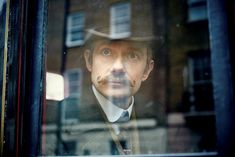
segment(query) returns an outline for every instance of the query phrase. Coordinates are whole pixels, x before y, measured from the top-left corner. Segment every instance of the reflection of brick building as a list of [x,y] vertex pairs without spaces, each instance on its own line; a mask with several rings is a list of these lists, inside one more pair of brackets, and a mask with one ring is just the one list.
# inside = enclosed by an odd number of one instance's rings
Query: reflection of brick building
[[[215,150],[215,121],[213,95],[210,56],[209,33],[207,11],[207,0],[201,0],[195,1],[191,0],[183,1],[178,0],[174,1],[168,1],[167,13],[167,25],[168,23],[167,38],[168,66],[169,71],[168,75],[167,110],[169,113],[174,112],[183,112],[182,116],[185,119],[179,125],[176,121],[170,124],[176,127],[169,127],[168,133],[169,151],[179,152],[188,148],[186,147],[191,145],[190,149],[194,149],[197,151],[206,150],[204,151]],[[182,146],[182,141],[185,141],[185,146]],[[173,130],[178,128],[178,133]],[[197,147],[193,147],[193,142]],[[186,127],[181,125],[185,123]],[[179,138],[175,138],[176,135]]]
[[[165,145],[156,150],[156,153],[173,152],[191,152],[204,150],[206,146],[199,146],[201,134],[184,126],[187,124],[193,128],[191,121],[198,123],[198,112],[188,112],[191,111],[205,111],[200,118],[209,117],[204,126],[209,122],[213,121],[213,100],[210,99],[212,95],[208,95],[211,91],[211,81],[209,61],[210,52],[209,47],[209,37],[207,21],[205,14],[205,9],[206,0],[202,0],[197,4],[192,4],[196,1],[172,1],[158,0],[160,1],[148,0],[144,1],[138,0],[133,1],[119,0],[104,1],[94,0],[83,1],[77,0],[70,0],[67,9],[67,17],[66,30],[67,34],[63,37],[64,17],[65,15],[63,11],[66,7],[64,0],[49,0],[48,37],[48,48],[47,67],[50,72],[60,73],[62,62],[61,56],[65,57],[64,64],[65,62],[64,74],[66,85],[66,94],[71,99],[62,108],[62,121],[66,121],[70,123],[76,123],[81,125],[82,113],[77,115],[82,109],[82,104],[94,104],[95,100],[91,100],[87,90],[90,86],[89,74],[84,65],[83,54],[83,46],[85,37],[84,30],[96,26],[104,26],[109,28],[111,34],[116,35],[113,30],[122,30],[120,37],[124,37],[136,29],[137,23],[141,21],[145,25],[151,28],[157,38],[164,38],[165,44],[161,47],[155,47],[154,54],[156,61],[155,68],[147,82],[145,82],[136,96],[136,109],[142,118],[147,118],[148,122],[154,121],[157,125],[154,129],[142,132],[141,136],[145,138],[149,138],[151,144],[160,145]],[[120,18],[121,22],[120,26],[115,26],[115,28],[111,28],[113,23],[110,19],[114,19],[117,14],[115,11],[116,6],[123,10],[125,17]],[[52,115],[59,111],[57,103],[48,101],[48,106],[47,115]],[[51,124],[51,132],[55,131],[57,127],[53,124],[57,118],[52,116],[47,121]],[[157,126],[162,126],[168,122],[168,139],[163,136],[165,136],[164,130]],[[161,143],[154,143],[151,139],[150,134],[160,137],[163,141],[158,141]],[[168,113],[186,111],[186,114],[169,114],[168,119],[165,113],[165,107]],[[67,143],[71,142],[76,136],[67,137]],[[56,135],[48,137],[49,141],[54,139],[56,141]],[[89,115],[93,112],[89,109],[85,115]],[[56,146],[56,142],[51,151],[55,151]],[[206,104],[201,100],[207,100]],[[62,45],[64,40],[65,48]],[[81,129],[78,124],[77,129]],[[168,147],[166,144],[167,139],[168,140]],[[144,104],[145,109],[141,108]],[[204,94],[203,99],[200,98]],[[184,116],[188,121],[185,121]],[[149,125],[150,129],[153,126]],[[143,26],[143,33],[145,30]]]
[[[110,30],[110,34],[115,38],[125,38],[135,31],[142,30],[140,33],[145,33],[149,31],[160,40],[163,39],[164,29],[163,8],[157,9],[157,7],[161,7],[160,2],[149,1],[124,1],[120,0],[106,1],[83,1],[71,0],[68,6],[67,26],[65,40],[65,49],[66,54],[64,74],[65,82],[65,95],[69,97],[64,105],[62,105],[62,111],[60,117],[62,122],[66,124],[72,124],[75,128],[75,132],[69,132],[76,135],[76,129],[80,130],[82,125],[86,125],[86,127],[92,127],[94,124],[82,122],[92,115],[92,105],[96,105],[96,100],[91,99],[90,95],[87,94],[90,87],[90,76],[85,67],[83,56],[83,45],[86,37],[84,33],[86,29],[90,29],[96,27],[106,27]],[[148,81],[144,83],[139,92],[136,96],[135,103],[137,113],[143,120],[142,130],[139,137],[148,142],[142,142],[141,147],[142,151],[146,153],[164,153],[166,149],[166,130],[160,126],[165,123],[165,115],[164,109],[166,88],[165,83],[165,55],[164,50],[155,45],[153,52],[158,61],[156,63],[156,67]],[[58,2],[53,0],[48,3],[52,10],[49,10],[48,28],[48,62],[47,67],[50,72],[60,73],[61,65],[63,60],[56,59],[54,63],[49,61],[62,55],[62,50],[63,46],[59,44],[63,41],[62,35],[63,19],[62,15],[57,15],[57,11],[53,9],[62,7],[63,1]],[[55,153],[58,143],[56,143],[58,136],[52,134],[59,128],[53,124],[56,120],[53,112],[59,111],[58,105],[53,105],[53,101],[48,101],[48,106],[47,115],[51,115],[50,120],[48,117],[48,129],[47,140],[51,142],[54,141],[54,145],[48,144],[48,152]],[[64,143],[68,144],[72,142],[74,145],[79,144],[80,137],[74,136],[69,136],[64,131],[60,137]],[[110,145],[104,141],[109,141],[108,136],[107,139],[103,139],[104,145],[104,153],[109,150]],[[90,110],[87,110],[83,113],[83,105],[90,106]],[[147,148],[146,145],[151,145],[155,146],[154,151]],[[74,148],[74,151],[78,153],[89,153],[89,150],[82,152]],[[103,132],[95,132],[94,134],[100,134]],[[67,127],[62,124],[62,128]],[[55,4],[59,4],[57,8]],[[156,17],[159,21],[155,21]],[[56,30],[61,28],[61,31]],[[61,34],[57,34],[59,31]],[[159,43],[154,44],[159,45]]]
[[[173,111],[177,110],[182,109],[182,96],[184,91],[188,91],[191,96],[189,102],[198,104],[194,107],[200,110],[205,110],[212,109],[210,100],[206,102],[208,104],[203,104],[204,108],[200,106],[202,102],[201,98],[204,98],[204,102],[207,98],[203,96],[204,92],[203,89],[199,89],[201,83],[202,87],[207,85],[207,94],[211,93],[212,90],[211,85],[210,53],[209,42],[209,34],[207,17],[206,0],[196,1],[191,1],[189,0],[184,3],[180,3],[180,1],[174,1],[174,3],[169,3],[168,14],[169,18],[168,42],[167,44],[169,56],[169,88],[169,105],[168,107],[169,111]],[[212,99],[211,95],[206,96]],[[197,96],[198,92],[202,95]],[[198,100],[201,103],[197,103]]]
[[[144,35],[146,31],[157,32],[155,29],[163,27],[163,25],[156,26],[154,19],[156,17],[163,17],[161,12],[158,13],[153,10],[157,10],[153,2],[149,1],[112,1],[88,1],[81,3],[78,1],[71,1],[68,16],[68,21],[72,21],[68,24],[67,31],[67,37],[66,41],[68,49],[67,48],[66,69],[82,68],[83,78],[90,78],[89,74],[84,66],[83,55],[83,44],[85,37],[84,30],[93,28],[97,28],[102,27],[107,28],[110,32],[111,36],[119,38],[128,37],[132,33],[142,30]],[[144,116],[148,115],[151,117],[155,117],[156,115],[160,115],[160,113],[164,113],[164,106],[162,106],[165,102],[165,80],[165,69],[163,64],[160,64],[161,62],[156,62],[156,66],[155,70],[152,74],[150,79],[144,84],[142,88],[138,94],[136,103],[140,105],[136,109]],[[86,93],[86,89],[89,88],[90,83],[89,79],[83,79],[82,88],[82,94],[81,101],[88,101],[89,97]],[[161,60],[164,64],[165,57],[160,53],[164,53],[155,49],[154,52],[156,56],[157,60]],[[115,16],[122,11],[123,15],[120,15],[119,22],[121,24],[115,24]],[[76,23],[76,19],[80,19],[81,23],[79,23],[80,27],[72,26],[72,22]],[[149,109],[143,111],[141,106],[144,103],[148,104]],[[155,34],[151,34],[158,37],[162,36],[164,32],[159,32]],[[163,115],[157,117],[163,121]],[[116,8],[122,10],[114,12]],[[157,110],[159,110],[159,114],[155,114]],[[114,29],[121,32],[116,33]],[[143,29],[148,27],[148,31]],[[153,102],[159,102],[158,104],[154,104]],[[74,32],[80,32],[78,33],[72,33]],[[153,87],[157,86],[157,88]]]
[[[65,70],[80,68],[83,78],[89,78],[89,75],[87,71],[84,66],[83,54],[83,41],[85,37],[84,30],[90,28],[94,28],[94,26],[100,26],[109,27],[110,23],[111,13],[111,7],[115,6],[115,4],[119,4],[123,1],[112,1],[108,2],[104,1],[101,3],[90,1],[85,2],[75,1],[70,1],[67,21],[69,21],[67,25],[67,36],[65,43],[67,43],[65,66]],[[58,14],[56,10],[60,8],[65,9],[64,2],[60,1],[55,1],[51,0],[49,4],[48,33],[48,41],[54,41],[50,43],[48,42],[48,59],[47,67],[49,72],[60,73],[62,60],[58,58],[62,56],[63,47],[62,44],[63,40],[61,35],[63,35],[62,30],[64,23],[58,21],[63,21],[63,17],[62,13]],[[140,21],[145,23],[141,25],[143,31],[146,27],[153,31],[158,38],[162,38],[164,34],[164,28],[163,10],[161,6],[160,9],[155,8],[163,5],[160,5],[155,2],[147,1],[144,2],[140,1],[131,1],[131,5],[130,10],[131,17],[129,20],[129,32],[141,29],[136,27]],[[157,60],[156,65],[155,71],[153,71],[150,79],[145,83],[140,91],[138,98],[140,98],[140,103],[144,102],[148,100],[150,106],[153,101],[160,102],[155,109],[150,111],[156,111],[156,109],[160,111],[158,115],[164,111],[165,97],[165,56],[162,49],[160,51],[158,46],[154,51]],[[86,87],[88,83],[89,85],[88,79],[83,79],[82,85]],[[102,11],[98,11],[100,7],[102,7]],[[78,22],[76,26],[76,21],[84,21],[82,22]],[[156,113],[145,113],[152,115]],[[159,119],[164,116],[160,115]],[[75,25],[71,25],[73,21]],[[100,5],[96,7],[97,3]],[[84,93],[83,98],[86,96]],[[153,19],[159,19],[156,21]],[[54,62],[50,62],[51,59]],[[84,90],[87,88],[81,88]],[[96,14],[101,14],[99,16]],[[156,86],[158,88],[153,88]]]
[[63,49],[63,37],[64,19],[65,11],[64,0],[50,0],[48,4],[48,16],[47,35],[48,33],[46,40],[47,60],[47,71],[60,74],[61,64],[61,56]]

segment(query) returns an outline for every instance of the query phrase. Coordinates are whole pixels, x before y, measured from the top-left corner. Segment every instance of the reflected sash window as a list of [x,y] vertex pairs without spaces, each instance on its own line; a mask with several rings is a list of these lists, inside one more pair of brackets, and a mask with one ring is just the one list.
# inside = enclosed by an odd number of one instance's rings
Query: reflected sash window
[[83,12],[76,12],[78,13],[73,13],[68,16],[67,25],[66,45],[66,46],[70,47],[83,45],[84,41],[84,30],[85,20],[85,16]]
[[191,103],[193,104],[191,109],[194,110],[202,111],[209,110],[213,110],[213,90],[212,86],[211,69],[211,65],[210,56],[209,52],[205,51],[204,51],[197,53],[189,57],[189,82],[191,90]]
[[67,70],[64,75],[65,79],[65,94],[67,98],[69,95],[69,97],[73,96],[75,97],[81,95],[82,79],[82,73],[81,69],[77,68],[79,69],[75,69]]
[[111,7],[111,14],[110,18],[111,24],[111,37],[114,38],[124,38],[130,36],[130,29],[131,17],[131,13],[130,9],[131,9],[130,3],[119,3],[112,6]]
[[82,84],[81,86],[82,80],[81,81],[82,75],[82,71],[78,68],[79,69],[75,69],[67,70],[64,75],[65,79],[65,95],[66,99],[62,102],[62,122],[65,123],[77,123],[78,121],[78,112],[79,114],[78,108],[80,100],[81,92]]

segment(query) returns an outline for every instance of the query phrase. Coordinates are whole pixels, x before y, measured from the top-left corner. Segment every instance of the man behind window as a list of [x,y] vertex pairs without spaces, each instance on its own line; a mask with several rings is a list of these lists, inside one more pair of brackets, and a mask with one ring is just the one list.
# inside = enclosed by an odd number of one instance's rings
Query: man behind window
[[[93,107],[94,115],[100,114],[106,125],[109,133],[103,139],[107,137],[111,134],[111,138],[113,142],[114,150],[117,151],[116,154],[135,154],[140,153],[138,146],[139,139],[136,132],[137,128],[135,120],[134,103],[134,95],[139,89],[141,85],[148,77],[154,66],[154,62],[152,58],[152,54],[151,45],[154,37],[150,36],[130,36],[129,38],[121,39],[112,39],[110,35],[99,30],[91,29],[93,30],[88,30],[88,37],[85,44],[84,55],[86,66],[91,75],[91,85],[92,91],[97,101],[98,110]],[[97,143],[98,138],[89,141],[83,145],[85,150],[96,151],[104,148],[93,143]],[[130,121],[130,120],[135,122],[124,129],[126,132],[122,135],[122,127]]]
[[154,62],[152,59],[152,52],[149,46],[149,41],[150,37],[146,38],[138,38],[133,38],[121,40],[122,39],[114,40],[110,39],[108,35],[99,32],[94,30],[89,30],[91,41],[88,41],[87,47],[85,50],[84,55],[87,69],[91,72],[92,89],[96,98],[105,114],[105,118],[110,122],[116,122],[123,112],[127,111],[129,116],[131,116],[131,114],[134,102],[134,94],[140,89],[141,83],[147,79],[154,66]]

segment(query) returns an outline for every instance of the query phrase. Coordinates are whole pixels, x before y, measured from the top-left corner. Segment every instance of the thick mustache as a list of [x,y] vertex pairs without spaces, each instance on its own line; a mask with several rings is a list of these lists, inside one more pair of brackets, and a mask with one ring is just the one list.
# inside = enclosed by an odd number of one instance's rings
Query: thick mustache
[[130,87],[134,87],[135,85],[135,81],[133,81],[133,82],[128,79],[125,77],[108,76],[103,77],[99,76],[98,75],[97,80],[98,84],[105,84],[111,82],[118,82],[122,83],[126,85],[130,85]]

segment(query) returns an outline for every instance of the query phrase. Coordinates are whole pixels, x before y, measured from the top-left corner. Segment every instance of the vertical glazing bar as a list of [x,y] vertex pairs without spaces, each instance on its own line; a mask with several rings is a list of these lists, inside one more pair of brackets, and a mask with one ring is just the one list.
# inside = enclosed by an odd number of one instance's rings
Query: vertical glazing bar
[[234,96],[232,77],[231,65],[230,50],[228,34],[228,25],[227,16],[226,1],[216,0],[208,0],[208,13],[209,21],[210,41],[212,53],[211,52],[212,69],[214,96],[215,104],[216,116],[217,136],[219,156],[230,156],[234,152],[233,148],[235,143],[234,140],[235,136],[234,135],[234,121],[235,117]]
[[43,101],[42,99],[43,91],[43,75],[44,61],[43,63],[44,55],[44,33],[45,25],[44,27],[45,22],[44,20],[45,16],[44,11],[45,13],[45,0],[37,0],[36,8],[37,6],[36,20],[34,24],[35,27],[33,31],[34,32],[34,36],[35,42],[33,42],[33,46],[32,49],[33,53],[32,58],[33,62],[31,62],[32,67],[31,72],[32,76],[31,85],[32,89],[30,102],[31,110],[30,115],[31,119],[30,136],[31,137],[29,143],[29,156],[33,157],[38,155],[40,139],[40,133],[41,127],[40,129],[41,121],[41,105]]
[[5,29],[4,49],[4,53],[3,58],[4,56],[3,63],[3,73],[2,94],[2,100],[1,105],[2,103],[1,110],[1,133],[0,150],[1,156],[3,156],[3,152],[4,136],[4,125],[5,113],[5,109],[6,87],[6,79],[7,63],[8,47],[8,34],[9,18],[10,1],[11,0],[7,0],[6,3],[6,12]]
[[43,102],[44,78],[45,73],[44,68],[44,37],[46,17],[45,14],[45,8],[46,0],[37,0],[35,1],[29,1],[29,12],[32,15],[28,15],[29,21],[32,22],[32,29],[28,36],[27,35],[28,40],[33,39],[29,43],[28,47],[30,52],[29,69],[27,74],[29,78],[29,89],[28,96],[29,96],[26,109],[24,111],[27,115],[24,120],[24,144],[23,146],[24,152],[23,156],[34,157],[38,156],[40,144],[41,118],[41,110]]

